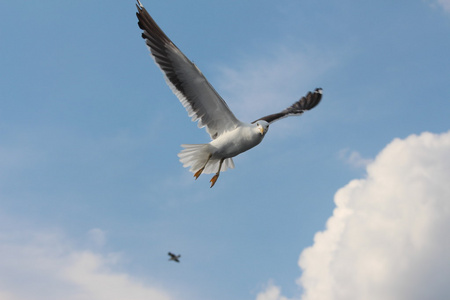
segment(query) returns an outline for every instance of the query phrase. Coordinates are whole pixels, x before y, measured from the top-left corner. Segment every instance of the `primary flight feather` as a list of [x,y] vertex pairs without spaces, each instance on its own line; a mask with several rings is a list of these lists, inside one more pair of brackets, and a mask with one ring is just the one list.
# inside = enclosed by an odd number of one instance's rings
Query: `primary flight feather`
[[236,118],[226,103],[210,84],[202,73],[174,44],[159,27],[139,0],[137,0],[137,9],[138,25],[143,31],[142,35],[154,60],[162,71],[169,86],[185,108],[193,121],[198,121],[198,127],[205,127],[212,140],[209,144],[182,144],[183,149],[178,155],[184,167],[189,167],[196,179],[202,174],[216,173],[210,181],[213,188],[221,172],[225,171],[229,168],[234,168],[233,157],[254,147],[261,142],[268,130],[270,124],[286,116],[300,115],[305,111],[314,108],[320,101],[322,97],[322,88],[317,88],[314,92],[310,92],[292,105],[281,112],[263,117],[251,123],[244,123]]

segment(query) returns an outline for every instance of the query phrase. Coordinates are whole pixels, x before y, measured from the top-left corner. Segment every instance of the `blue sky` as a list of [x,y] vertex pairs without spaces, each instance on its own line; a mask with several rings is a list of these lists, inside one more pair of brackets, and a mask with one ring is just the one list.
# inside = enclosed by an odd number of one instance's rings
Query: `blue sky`
[[[177,160],[180,144],[209,142],[209,135],[192,123],[151,59],[140,35],[133,1],[51,1],[0,2],[0,66],[0,300],[45,299],[254,299],[258,300],[315,299],[423,299],[423,292],[432,291],[435,299],[444,299],[450,290],[440,279],[450,275],[450,245],[446,233],[450,229],[449,182],[450,178],[450,101],[450,4],[449,0],[351,1],[231,1],[216,3],[209,1],[142,1],[145,7],[175,44],[199,67],[241,121],[250,121],[283,109],[314,88],[323,87],[325,96],[318,107],[298,118],[289,118],[273,124],[261,145],[235,158],[236,168],[223,173],[214,188],[209,189],[209,175],[196,180]],[[182,254],[180,265],[168,261],[167,251]]]

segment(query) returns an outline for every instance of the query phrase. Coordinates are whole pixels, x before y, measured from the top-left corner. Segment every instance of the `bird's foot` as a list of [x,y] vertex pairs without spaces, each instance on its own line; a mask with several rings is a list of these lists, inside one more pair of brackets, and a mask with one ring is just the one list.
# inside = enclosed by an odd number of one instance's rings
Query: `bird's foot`
[[195,179],[197,180],[198,178],[202,173],[204,169],[204,167],[200,169],[194,174]]
[[211,183],[210,189],[211,188],[215,185],[215,184],[219,176],[219,173],[216,174],[212,177],[210,181]]

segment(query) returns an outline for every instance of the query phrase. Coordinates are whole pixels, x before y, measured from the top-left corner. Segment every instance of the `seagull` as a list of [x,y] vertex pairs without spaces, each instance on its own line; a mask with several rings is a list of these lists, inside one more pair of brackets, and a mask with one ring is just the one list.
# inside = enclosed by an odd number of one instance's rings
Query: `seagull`
[[168,252],[169,257],[170,255],[169,261],[174,261],[179,263],[180,262],[179,259],[181,256],[182,255],[176,255],[170,252]]
[[184,107],[192,121],[197,121],[199,128],[205,127],[211,138],[211,142],[203,144],[182,144],[183,150],[177,155],[184,167],[189,167],[196,180],[203,173],[208,174],[215,173],[210,182],[212,188],[215,184],[221,172],[235,168],[232,158],[260,144],[267,132],[271,123],[289,116],[297,116],[315,107],[320,101],[322,97],[322,88],[316,88],[313,92],[309,92],[297,102],[280,112],[259,118],[251,123],[244,123],[237,119],[221,96],[215,90],[195,64],[187,58],[160,28],[139,0],[137,0],[137,10],[138,25],[142,31],[142,35],[153,59],[162,72],[168,85]]

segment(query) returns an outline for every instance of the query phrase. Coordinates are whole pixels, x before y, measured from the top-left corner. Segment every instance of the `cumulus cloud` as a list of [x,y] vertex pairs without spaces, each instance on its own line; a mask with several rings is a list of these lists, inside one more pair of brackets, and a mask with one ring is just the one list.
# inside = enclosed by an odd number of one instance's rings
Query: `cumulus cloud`
[[256,300],[289,300],[289,299],[281,295],[281,289],[277,286],[270,282],[267,287],[265,291],[258,294]]
[[[117,300],[129,299],[138,300],[168,300],[172,298],[166,292],[156,288],[125,273],[113,270],[120,261],[120,255],[114,254],[100,254],[85,250],[77,250],[61,233],[49,232],[10,232],[0,235],[0,299],[5,300],[57,300],[61,299],[76,300]],[[102,231],[97,229],[89,233],[103,241]]]
[[336,193],[335,200],[336,208],[327,222],[325,231],[316,233],[313,245],[302,252],[298,264],[304,271],[298,282],[304,289],[302,300],[331,300],[346,299],[385,300],[446,299],[450,293],[448,282],[450,275],[450,241],[447,236],[450,231],[450,132],[442,134],[424,133],[420,135],[412,135],[405,139],[394,139],[367,167],[367,178],[352,181]]

